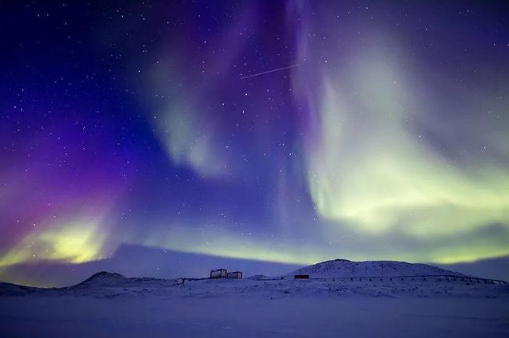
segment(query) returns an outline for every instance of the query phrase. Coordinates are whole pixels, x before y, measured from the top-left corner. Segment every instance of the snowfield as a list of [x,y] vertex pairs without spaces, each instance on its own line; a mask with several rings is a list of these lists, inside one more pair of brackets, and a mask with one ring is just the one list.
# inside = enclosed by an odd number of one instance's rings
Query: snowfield
[[[274,278],[259,276],[251,279],[231,280],[189,279],[180,284],[174,279],[128,278],[118,274],[100,273],[75,286],[57,289],[40,289],[0,283],[0,337],[252,337],[509,337],[509,286],[505,284],[492,284],[470,280],[463,275],[428,266],[397,262],[367,262],[329,261],[295,271],[315,275],[317,279],[293,280],[290,275]],[[424,272],[435,275],[443,274],[459,278],[397,278],[396,276],[422,276]],[[347,276],[353,272],[357,278],[353,280]]]

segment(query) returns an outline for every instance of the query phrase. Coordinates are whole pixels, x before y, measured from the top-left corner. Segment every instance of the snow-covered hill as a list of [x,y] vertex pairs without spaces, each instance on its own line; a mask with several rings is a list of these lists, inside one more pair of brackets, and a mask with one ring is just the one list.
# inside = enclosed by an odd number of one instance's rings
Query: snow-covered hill
[[147,277],[137,278],[139,277],[133,277],[129,278],[117,273],[106,272],[104,271],[95,274],[84,281],[74,286],[62,288],[56,290],[62,290],[66,292],[78,292],[81,294],[93,294],[102,295],[113,290],[123,289],[133,291],[156,289],[171,287],[176,286],[176,280],[172,279],[163,279]]
[[3,296],[24,296],[34,292],[38,290],[39,289],[35,288],[9,283],[0,283],[0,297]]
[[291,277],[296,274],[308,274],[312,278],[331,278],[360,277],[380,277],[403,276],[443,275],[465,276],[459,273],[429,265],[425,264],[418,264],[396,261],[374,261],[356,262],[343,259],[336,259],[315,264],[296,270],[286,276]]
[[118,273],[112,273],[103,271],[93,275],[84,281],[75,286],[76,287],[104,286],[116,286],[122,283],[124,283],[129,279],[124,276]]

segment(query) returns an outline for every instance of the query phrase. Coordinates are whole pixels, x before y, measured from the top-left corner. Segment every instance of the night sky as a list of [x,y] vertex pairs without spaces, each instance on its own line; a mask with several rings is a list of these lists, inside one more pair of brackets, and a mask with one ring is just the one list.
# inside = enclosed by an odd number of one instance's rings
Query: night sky
[[111,258],[122,246],[133,245],[189,253],[281,263],[307,264],[334,258],[450,263],[509,255],[509,7],[505,1],[66,1],[40,1],[1,1],[0,14],[0,279],[9,280],[9,268],[22,264],[64,263],[69,266]]

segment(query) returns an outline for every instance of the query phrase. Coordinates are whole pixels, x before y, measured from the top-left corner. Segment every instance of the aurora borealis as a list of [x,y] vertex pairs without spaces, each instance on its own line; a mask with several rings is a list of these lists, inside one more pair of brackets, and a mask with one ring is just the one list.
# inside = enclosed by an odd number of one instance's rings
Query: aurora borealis
[[437,2],[413,1],[153,1],[86,2],[14,1],[0,4],[0,32],[2,39],[0,93],[0,280],[10,280],[9,269],[17,265],[56,262],[72,265],[110,258],[122,245],[129,244],[184,252],[283,263],[308,264],[332,258],[405,260],[415,262],[453,263],[509,255],[509,7],[502,2],[460,1]]

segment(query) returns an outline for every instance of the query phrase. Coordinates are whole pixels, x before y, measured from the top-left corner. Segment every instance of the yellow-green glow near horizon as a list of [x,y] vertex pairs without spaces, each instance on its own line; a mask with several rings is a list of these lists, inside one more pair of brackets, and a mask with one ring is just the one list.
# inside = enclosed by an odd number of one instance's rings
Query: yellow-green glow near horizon
[[106,256],[103,252],[103,245],[106,238],[106,234],[100,232],[98,220],[93,219],[86,219],[59,224],[53,224],[49,223],[43,224],[36,228],[18,244],[0,257],[0,269],[12,265],[34,261],[61,261],[71,263],[82,263],[100,259]]
[[[351,260],[373,260],[373,252],[370,248],[354,251],[346,249],[340,246],[308,245],[304,244],[296,245],[292,242],[283,242],[270,238],[258,238],[247,235],[240,236],[226,231],[216,230],[198,230],[197,228],[174,224],[165,228],[169,230],[160,230],[159,232],[145,238],[141,241],[135,238],[125,239],[127,243],[140,244],[146,246],[163,248],[181,252],[204,254],[213,256],[293,264],[312,264],[334,258],[345,257]],[[467,241],[459,245],[451,245],[432,250],[425,248],[416,248],[411,251],[385,250],[376,254],[376,260],[399,260],[411,262],[423,262],[450,263],[474,261],[485,258],[500,257],[507,254],[507,250],[503,245],[495,246],[493,242],[484,240],[477,240],[473,241]],[[503,240],[498,244],[503,244]]]

